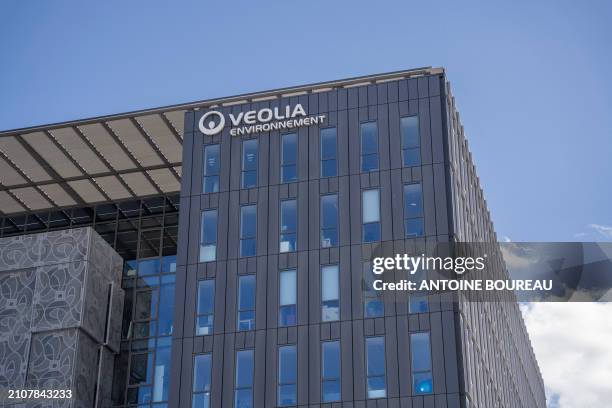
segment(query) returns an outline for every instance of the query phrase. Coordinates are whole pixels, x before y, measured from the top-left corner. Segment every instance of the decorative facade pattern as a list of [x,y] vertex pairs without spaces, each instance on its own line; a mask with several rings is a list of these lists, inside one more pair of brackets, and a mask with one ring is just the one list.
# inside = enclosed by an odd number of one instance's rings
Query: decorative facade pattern
[[90,227],[17,237],[0,239],[0,396],[5,399],[7,389],[71,389],[74,397],[69,400],[13,402],[6,400],[0,401],[10,407],[82,407],[103,406],[101,402],[110,397],[108,387],[100,386],[100,392],[95,392],[98,385],[98,372],[112,370],[112,354],[119,352],[120,327],[110,321],[120,321],[123,302],[123,292],[120,288],[122,258]]

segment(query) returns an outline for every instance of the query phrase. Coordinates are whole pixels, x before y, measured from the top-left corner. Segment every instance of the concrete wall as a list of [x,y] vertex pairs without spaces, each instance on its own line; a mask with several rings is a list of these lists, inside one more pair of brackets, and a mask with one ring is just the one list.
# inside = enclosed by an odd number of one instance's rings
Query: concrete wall
[[[123,294],[120,284],[122,265],[122,258],[91,228],[76,229],[0,239],[0,394],[6,403],[7,389],[72,389],[73,400],[56,401],[54,406],[78,407],[109,406],[110,391],[107,386],[112,378],[112,355],[119,351]],[[26,406],[51,406],[51,402],[28,401]]]

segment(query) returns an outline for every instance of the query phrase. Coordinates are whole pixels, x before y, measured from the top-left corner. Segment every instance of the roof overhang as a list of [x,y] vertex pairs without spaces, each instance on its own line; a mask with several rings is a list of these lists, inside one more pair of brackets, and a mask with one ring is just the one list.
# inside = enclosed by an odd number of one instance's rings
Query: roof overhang
[[426,67],[415,69],[346,79],[207,100],[140,111],[0,132],[0,215],[4,215],[88,205],[105,202],[175,193],[180,190],[184,114],[186,110],[231,105],[315,92],[322,92],[337,88],[345,88],[427,75],[443,73],[443,69]]

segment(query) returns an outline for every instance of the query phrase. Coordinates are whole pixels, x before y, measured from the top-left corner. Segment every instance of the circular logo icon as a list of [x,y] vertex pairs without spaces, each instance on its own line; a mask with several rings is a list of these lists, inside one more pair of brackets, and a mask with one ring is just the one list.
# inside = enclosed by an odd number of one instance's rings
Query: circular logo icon
[[[225,118],[220,112],[216,111],[209,111],[200,118],[199,123],[199,128],[202,133],[206,135],[215,135],[220,132],[223,128],[225,124]],[[215,125],[215,120],[213,120],[214,115],[218,117],[219,121],[217,125]]]

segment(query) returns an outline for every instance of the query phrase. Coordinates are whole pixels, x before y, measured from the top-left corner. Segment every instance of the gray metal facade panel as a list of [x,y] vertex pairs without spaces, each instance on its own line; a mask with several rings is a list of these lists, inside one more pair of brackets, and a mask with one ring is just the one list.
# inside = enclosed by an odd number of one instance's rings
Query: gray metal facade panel
[[[190,237],[180,241],[188,247],[189,256],[177,257],[190,263],[185,273],[176,275],[185,291],[184,326],[175,337],[190,339],[194,332],[197,281],[204,278],[215,278],[215,290],[212,407],[232,407],[234,398],[235,354],[238,349],[255,349],[254,406],[276,406],[277,356],[279,344],[296,344],[298,352],[298,404],[319,406],[320,400],[320,342],[337,338],[341,343],[341,393],[346,407],[464,407],[466,389],[463,380],[464,342],[455,336],[460,331],[458,311],[451,300],[434,294],[429,300],[430,313],[408,315],[405,293],[387,293],[383,296],[385,311],[383,318],[363,319],[362,263],[376,253],[377,245],[361,243],[361,191],[371,188],[380,189],[382,247],[412,253],[452,239],[455,228],[448,210],[457,205],[454,195],[450,196],[448,173],[454,171],[445,150],[449,131],[445,125],[446,96],[440,89],[443,78],[438,75],[328,91],[218,108],[223,113],[302,103],[309,115],[324,113],[328,119],[322,127],[336,126],[338,177],[320,179],[320,146],[318,126],[298,129],[298,182],[280,184],[280,132],[273,131],[252,136],[230,137],[227,127],[216,140],[207,140],[196,132],[194,138],[221,144],[221,193],[201,195],[201,165],[189,162],[189,157],[201,161],[201,149],[184,160],[183,173],[193,177],[183,177],[183,188],[187,190],[181,206],[180,233]],[[435,395],[413,396],[409,350],[409,333],[430,331]],[[385,335],[387,399],[366,400],[365,337]],[[420,181],[423,191],[425,237],[404,240],[403,209],[403,185]],[[339,264],[341,322],[321,323],[320,267],[328,264]],[[236,332],[237,278],[245,274],[256,274],[255,332]],[[279,290],[278,272],[289,268],[297,268],[297,327],[278,327]],[[399,118],[408,115],[419,115],[421,166],[402,168]],[[218,211],[217,262],[198,264],[200,211],[217,207]],[[320,248],[320,195],[338,194],[338,222],[339,248]],[[279,253],[280,202],[286,199],[297,199],[297,253]],[[239,258],[240,205],[257,204],[257,257]],[[378,129],[379,171],[361,173],[360,123],[376,119]],[[258,138],[258,187],[247,190],[240,189],[242,141],[254,137]],[[174,379],[173,388],[180,382],[182,402],[190,392],[193,353],[207,352],[203,346],[211,336],[195,336],[193,341],[175,341],[182,350],[182,379]],[[194,123],[205,112],[195,111]]]

